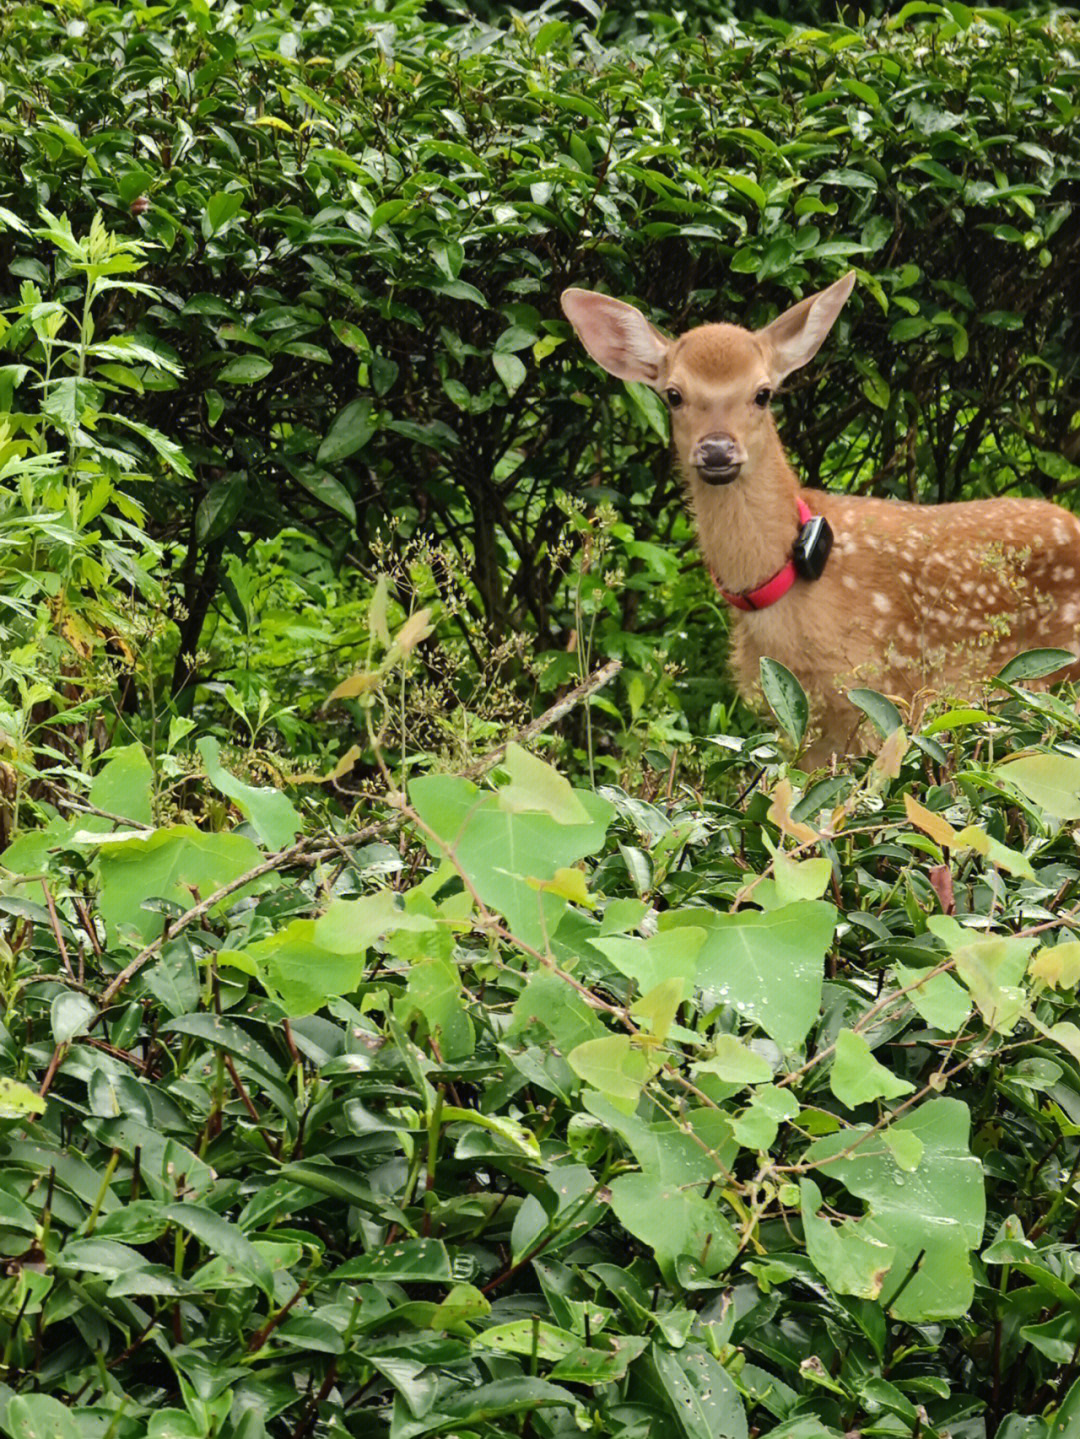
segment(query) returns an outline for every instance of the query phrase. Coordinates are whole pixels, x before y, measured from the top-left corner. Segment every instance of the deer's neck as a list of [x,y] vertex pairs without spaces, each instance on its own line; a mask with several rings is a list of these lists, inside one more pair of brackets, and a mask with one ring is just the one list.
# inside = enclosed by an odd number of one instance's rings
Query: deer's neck
[[728,486],[709,486],[691,470],[688,475],[689,494],[696,520],[703,561],[721,587],[735,593],[751,590],[769,581],[787,562],[798,534],[798,479],[789,465],[777,437],[775,447],[752,468],[745,467],[737,480]]

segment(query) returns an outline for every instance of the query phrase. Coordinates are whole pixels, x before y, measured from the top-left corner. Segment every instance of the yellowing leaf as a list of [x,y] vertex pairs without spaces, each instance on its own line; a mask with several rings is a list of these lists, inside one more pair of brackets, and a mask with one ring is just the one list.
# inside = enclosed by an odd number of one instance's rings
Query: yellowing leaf
[[433,632],[433,627],[429,624],[433,610],[429,607],[424,607],[416,612],[407,619],[395,638],[395,645],[405,656],[418,644]]
[[278,117],[272,116],[262,116],[253,121],[254,126],[266,127],[291,134],[294,130],[288,123]]
[[635,1003],[631,1011],[633,1016],[645,1022],[651,1036],[660,1042],[667,1038],[679,1006],[684,996],[684,980],[680,975],[664,980],[652,988]]
[[288,777],[287,782],[292,784],[309,783],[322,784],[331,783],[341,778],[352,769],[362,752],[359,746],[353,744],[345,753],[331,771],[321,777],[313,772],[305,772]]
[[1056,753],[1036,753],[1000,764],[995,768],[996,775],[1012,783],[1031,801],[1048,814],[1065,821],[1080,818],[1080,759]]
[[978,940],[955,949],[953,955],[957,975],[963,981],[988,1025],[1001,1033],[1010,1033],[1024,1011],[1027,997],[1020,984],[1026,971],[1028,958],[1035,945],[1034,939],[994,937]]
[[515,743],[507,746],[505,765],[511,781],[498,792],[498,808],[512,813],[539,812],[546,814],[558,824],[571,825],[588,824],[590,816],[567,780],[553,768]]
[[584,873],[577,868],[559,868],[551,880],[543,881],[528,879],[530,887],[556,894],[572,903],[578,904],[591,909],[596,907],[596,901],[588,890]]
[[969,848],[988,859],[993,865],[1019,877],[1035,880],[1034,869],[1027,857],[1005,846],[977,826],[969,825],[957,835],[957,845],[961,848]]
[[1044,1031],[1047,1036],[1058,1043],[1075,1059],[1080,1063],[1080,1028],[1068,1021],[1056,1023]]
[[776,786],[770,806],[767,812],[767,818],[779,827],[781,832],[803,843],[813,842],[819,838],[817,832],[807,825],[792,819],[790,815],[793,791],[790,781],[785,778]]
[[468,1327],[470,1321],[485,1318],[491,1311],[490,1303],[481,1291],[470,1284],[455,1285],[446,1297],[435,1307],[429,1326],[433,1329],[444,1329],[452,1333],[459,1333],[472,1337],[472,1330]]
[[912,798],[911,794],[904,794],[904,802],[908,820],[941,846],[953,849],[957,848],[957,835],[955,829],[941,816],[927,809]]
[[910,746],[910,741],[904,727],[899,725],[884,742],[872,766],[872,775],[879,783],[899,777],[903,760]]
[[0,1079],[0,1119],[24,1119],[45,1113],[46,1102],[38,1093],[21,1082],[2,1075]]
[[327,698],[328,702],[333,700],[354,698],[371,693],[379,687],[382,681],[382,674],[377,671],[361,671],[342,682],[333,690]]
[[81,658],[88,658],[101,639],[101,635],[80,616],[70,613],[64,617],[61,628],[72,647]]
[[1080,941],[1073,940],[1059,943],[1055,946],[1042,948],[1030,963],[1028,972],[1034,978],[1039,979],[1058,989],[1074,989],[1080,981]]

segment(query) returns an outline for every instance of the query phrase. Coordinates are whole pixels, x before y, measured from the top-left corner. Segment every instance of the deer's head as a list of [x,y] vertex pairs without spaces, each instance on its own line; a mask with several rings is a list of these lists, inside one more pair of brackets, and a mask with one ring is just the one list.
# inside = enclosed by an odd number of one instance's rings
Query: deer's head
[[828,288],[796,305],[756,333],[729,324],[706,324],[675,339],[668,338],[631,305],[602,294],[571,288],[561,294],[562,308],[588,352],[605,370],[621,379],[645,383],[662,395],[670,411],[673,443],[685,474],[693,473],[709,485],[727,485],[754,472],[778,443],[770,409],[771,396],[787,375],[809,362],[828,335],[855,283],[853,271]]

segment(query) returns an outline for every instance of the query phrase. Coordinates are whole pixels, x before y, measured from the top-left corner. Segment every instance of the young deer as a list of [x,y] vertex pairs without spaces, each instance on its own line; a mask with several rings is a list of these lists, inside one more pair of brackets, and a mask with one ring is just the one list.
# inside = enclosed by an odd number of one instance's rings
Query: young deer
[[[695,517],[703,559],[721,593],[735,608],[731,662],[740,693],[752,696],[762,656],[773,657],[797,675],[812,702],[814,725],[805,763],[815,766],[856,743],[861,716],[845,697],[850,687],[869,686],[913,707],[933,694],[963,694],[1022,650],[1054,646],[1080,655],[1080,521],[1051,502],[1007,498],[928,506],[802,489],[785,455],[770,410],[770,399],[785,377],[811,360],[830,331],[854,285],[853,272],[754,333],[730,324],[705,324],[671,341],[630,304],[572,287],[561,294],[562,307],[589,354],[612,375],[652,386],[669,405],[673,443]],[[1046,682],[1080,676],[1080,662],[1061,670]]]

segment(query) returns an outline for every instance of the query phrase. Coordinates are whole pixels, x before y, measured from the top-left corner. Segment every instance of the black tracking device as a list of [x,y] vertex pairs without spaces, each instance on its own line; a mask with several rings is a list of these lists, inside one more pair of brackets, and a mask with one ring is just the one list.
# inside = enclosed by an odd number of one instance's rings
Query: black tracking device
[[801,578],[813,581],[822,575],[833,544],[833,534],[827,520],[822,516],[814,516],[803,525],[793,550],[793,562],[797,573]]

